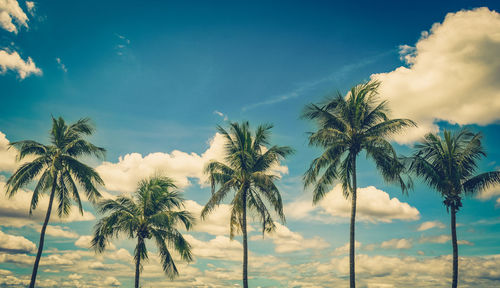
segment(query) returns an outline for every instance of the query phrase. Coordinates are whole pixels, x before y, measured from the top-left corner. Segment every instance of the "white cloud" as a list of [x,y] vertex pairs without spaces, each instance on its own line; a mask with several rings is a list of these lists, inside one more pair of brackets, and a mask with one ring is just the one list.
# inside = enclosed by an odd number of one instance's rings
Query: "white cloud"
[[107,277],[106,277],[103,283],[105,284],[103,285],[115,287],[119,287],[121,284],[115,277],[109,276]]
[[42,70],[37,67],[31,57],[28,57],[26,61],[21,58],[18,52],[14,51],[10,53],[4,50],[0,50],[0,74],[5,74],[8,70],[12,70],[17,72],[20,78],[23,79],[31,75],[31,74],[40,75],[42,74]]
[[25,238],[21,236],[16,236],[4,233],[5,232],[0,231],[0,251],[10,253],[32,253],[36,252],[36,244]]
[[[30,266],[34,263],[35,257],[24,254],[14,254],[16,255],[5,253],[0,253],[0,263],[11,263],[20,265],[25,266]],[[40,263],[41,266],[58,266],[73,265],[74,263],[72,259],[59,255],[52,254],[47,256],[42,257]]]
[[[342,246],[338,247],[333,251],[332,255],[337,256],[344,255],[349,253],[350,243],[348,242]],[[358,249],[362,246],[361,242],[355,241],[354,247],[356,248],[354,249]]]
[[78,280],[82,278],[83,276],[76,273],[72,273],[74,274],[70,274],[68,277],[68,279],[73,280]]
[[219,111],[215,110],[213,113],[223,118],[224,121],[227,121],[228,120],[228,116],[223,113]]
[[442,235],[432,236],[422,236],[419,241],[421,243],[441,243],[439,244],[445,243],[451,240],[451,236],[443,234]]
[[[202,186],[208,185],[208,178],[204,173],[204,167],[209,161],[214,160],[224,162],[224,151],[225,139],[222,134],[216,133],[214,137],[209,141],[209,148],[200,155],[195,153],[187,153],[179,150],[175,150],[170,153],[157,152],[149,154],[143,157],[140,153],[131,153],[124,156],[120,156],[117,163],[108,162],[104,162],[95,169],[100,175],[106,184],[106,189],[111,191],[129,193],[133,192],[136,188],[138,181],[155,173],[163,173],[174,180],[178,187],[182,189],[192,184],[190,178],[198,179],[198,183]],[[277,165],[271,168],[272,172],[277,175],[288,174],[288,167]]]
[[75,242],[74,245],[81,248],[89,249],[90,247],[90,243],[93,237],[90,235],[82,235],[84,236],[80,236]]
[[461,245],[474,246],[474,243],[467,240],[458,240],[457,243],[459,245]]
[[[403,220],[408,221],[417,220],[421,217],[419,211],[415,208],[406,203],[400,201],[396,198],[391,198],[389,194],[372,186],[362,188],[358,188],[357,209],[357,220],[367,222],[382,222],[389,223],[395,220]],[[316,208],[312,204],[312,199],[301,199],[285,205],[286,214],[289,218],[296,219],[313,219],[327,222],[332,221],[331,217],[345,219],[350,217],[351,207],[350,199],[346,199],[343,195],[341,185],[337,184],[319,203]]]
[[[83,248],[86,249],[90,249],[91,245],[91,241],[93,237],[94,236],[88,235],[82,235],[75,241],[74,245],[77,247]],[[109,242],[106,249],[109,250],[115,250],[116,248],[116,247],[113,243]]]
[[417,231],[423,231],[428,230],[433,228],[444,229],[446,226],[442,222],[438,221],[425,221],[427,222],[423,222],[417,229]]
[[[485,200],[490,199],[497,196],[500,196],[500,185],[493,185],[495,186],[491,186],[486,189],[485,189],[479,194],[477,196],[478,199]],[[499,197],[498,199],[500,199]]]
[[106,183],[106,188],[111,191],[131,193],[136,189],[138,181],[157,172],[163,173],[172,178],[181,189],[191,184],[189,178],[198,178],[200,183],[206,180],[203,170],[205,164],[212,159],[222,161],[223,157],[224,139],[222,135],[217,133],[210,141],[210,146],[203,154],[199,155],[195,153],[188,153],[177,150],[167,153],[158,152],[149,154],[144,157],[138,153],[127,154],[120,157],[118,163],[104,162],[96,168],[97,171]]
[[[452,255],[447,255],[436,257],[422,257],[404,256],[400,257],[376,255],[370,256],[360,253],[356,258],[356,273],[358,285],[364,287],[439,287],[449,282],[451,277],[451,270]],[[296,270],[289,275],[286,282],[305,283],[300,287],[319,287],[342,286],[346,284],[345,279],[349,274],[349,257],[333,258],[329,263],[310,262],[295,266]],[[459,281],[463,287],[496,287],[500,278],[500,273],[497,268],[500,263],[500,254],[481,257],[460,257],[460,277]]]
[[8,31],[8,32],[12,32],[17,34],[18,30],[18,26],[23,26],[27,28],[28,26],[28,18],[16,0],[0,0],[0,27]]
[[393,239],[385,241],[383,241],[380,245],[381,248],[386,249],[409,249],[413,247],[412,241],[408,239],[402,238],[398,238],[400,239]]
[[193,254],[197,257],[211,259],[219,259],[237,261],[241,261],[243,256],[243,248],[242,244],[238,241],[232,240],[228,237],[222,236],[218,236],[206,242],[199,240],[188,234],[184,235],[184,237],[192,246],[192,250]]
[[[70,231],[68,227],[63,227],[56,225],[48,225],[46,231],[46,235],[47,235],[60,238],[78,238],[79,236],[78,234],[72,231]],[[43,226],[38,224],[34,224],[32,225],[31,225],[35,230],[40,231],[42,227]]]
[[26,7],[29,13],[33,16],[34,16],[35,8],[35,3],[32,1],[27,1],[25,2],[26,6]]
[[[8,198],[4,193],[0,193],[0,226],[8,226],[21,227],[29,225],[37,224],[45,219],[45,215],[47,210],[49,200],[47,196],[40,198],[37,209],[33,211],[33,215],[29,217],[29,207],[31,200],[32,193],[28,190],[24,190],[20,189],[12,198]],[[52,223],[57,222],[65,222],[88,221],[95,219],[94,215],[88,211],[84,211],[83,215],[81,215],[76,205],[72,205],[70,213],[67,217],[59,218],[55,212],[52,215],[50,220]],[[5,191],[5,182],[0,180],[0,191]],[[47,228],[50,229],[56,229],[52,232],[57,233],[57,228]]]
[[16,159],[18,152],[14,147],[9,147],[10,142],[9,141],[6,137],[6,135],[1,132],[0,133],[0,171],[11,172],[12,172],[17,168],[19,164],[16,160]]
[[[274,232],[264,235],[270,238],[275,245],[275,252],[280,253],[287,253],[309,249],[324,249],[330,246],[326,241],[319,237],[315,237],[306,239],[299,233],[291,231],[289,228],[279,223],[275,222],[276,228]],[[263,239],[261,235],[257,235],[250,237],[250,240],[259,240]]]
[[500,49],[500,14],[487,8],[478,8],[473,10],[466,10],[447,14],[443,22],[434,24],[429,32],[425,32],[413,48],[407,45],[401,46],[402,56],[409,66],[405,67],[399,67],[391,72],[372,75],[372,78],[382,81],[379,92],[382,98],[388,100],[394,117],[402,117],[412,119],[418,123],[419,127],[395,138],[399,143],[410,143],[417,140],[428,132],[436,132],[438,128],[433,121],[442,120],[462,125],[469,124],[487,125],[500,119],[500,58],[497,53]]
[[[227,204],[221,204],[215,209],[203,220],[200,219],[200,214],[203,206],[192,200],[186,200],[184,204],[187,211],[191,212],[196,219],[196,222],[193,228],[193,231],[200,232],[205,232],[214,235],[229,235],[230,230],[229,223],[230,222],[231,206]],[[251,232],[251,228],[249,225],[250,230]]]

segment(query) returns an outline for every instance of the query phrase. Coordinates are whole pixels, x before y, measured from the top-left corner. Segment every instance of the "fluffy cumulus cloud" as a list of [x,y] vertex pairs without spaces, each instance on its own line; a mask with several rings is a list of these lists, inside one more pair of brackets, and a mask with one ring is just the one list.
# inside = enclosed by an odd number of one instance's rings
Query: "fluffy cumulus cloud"
[[[27,190],[19,190],[12,198],[8,198],[4,193],[0,193],[0,226],[10,226],[19,227],[36,224],[44,220],[48,205],[48,199],[47,195],[39,200],[37,209],[33,211],[33,215],[29,217],[29,204],[31,200],[32,193]],[[51,222],[66,222],[87,221],[94,220],[95,216],[91,213],[85,210],[82,216],[79,211],[77,206],[73,205],[72,204],[70,213],[67,217],[59,218],[55,212],[51,218]],[[61,236],[64,234],[68,238],[73,238],[78,237],[73,232],[65,230],[57,226],[47,228],[52,232],[46,232]],[[0,191],[5,191],[5,182],[0,180]]]
[[[209,148],[202,154],[191,153],[175,150],[170,153],[157,152],[143,156],[138,153],[132,153],[119,157],[118,163],[104,162],[96,168],[97,172],[101,175],[106,184],[106,188],[111,191],[128,193],[132,192],[136,189],[138,181],[150,176],[155,173],[162,173],[172,178],[180,188],[184,188],[192,184],[190,179],[197,179],[199,184],[203,186],[208,184],[208,179],[204,172],[204,167],[209,161],[214,160],[224,162],[224,146],[225,140],[223,135],[216,133],[214,137],[209,141]],[[289,169],[285,166],[271,167],[272,172],[278,175],[287,174]]]
[[229,225],[229,221],[231,212],[231,206],[227,204],[221,204],[208,215],[205,219],[201,220],[200,216],[203,206],[192,200],[186,200],[184,203],[185,209],[191,213],[196,218],[196,222],[193,228],[193,231],[198,232],[203,232],[208,233],[212,235],[229,235],[230,231]]
[[414,240],[411,238],[395,238],[393,239],[387,240],[380,243],[374,243],[366,245],[361,246],[361,250],[368,251],[373,251],[377,249],[396,250],[401,250],[412,249]]
[[497,51],[500,51],[500,14],[487,8],[478,8],[473,10],[466,10],[447,14],[442,23],[435,23],[429,31],[423,32],[419,41],[412,47],[404,44],[401,48],[402,58],[408,64],[388,73],[374,74],[372,78],[382,81],[380,92],[381,97],[389,101],[394,117],[406,117],[418,122],[419,127],[395,139],[401,143],[408,143],[417,140],[427,132],[438,131],[435,120],[442,120],[462,125],[469,124],[476,124],[485,125],[500,120],[500,58]]
[[[450,285],[452,260],[451,254],[437,257],[390,256],[358,254],[356,258],[356,275],[358,286],[363,287],[444,287]],[[340,258],[337,257],[328,262],[310,262],[294,266],[297,272],[293,273],[282,283],[288,283],[287,287],[320,287],[345,286],[349,273],[349,258],[345,256]],[[497,287],[500,280],[500,273],[496,268],[500,263],[500,255],[479,257],[460,257],[460,267],[459,282],[461,287]]]
[[28,27],[28,18],[16,0],[0,0],[0,27],[10,32],[17,33],[18,31],[18,27],[21,26]]
[[[46,235],[47,235],[59,238],[78,238],[79,236],[78,234],[72,231],[67,227],[64,227],[56,225],[48,225],[46,231]],[[42,225],[36,224],[30,224],[29,226],[38,232],[40,232],[42,227]]]
[[[411,206],[407,203],[402,202],[396,198],[391,198],[389,194],[372,186],[358,189],[357,208],[357,220],[367,222],[384,222],[388,223],[394,220],[400,220],[411,221],[420,219],[420,214],[417,208]],[[349,199],[346,199],[343,195],[341,185],[338,184],[324,197],[316,207],[312,206],[312,201],[309,199],[300,199],[294,202],[287,204],[285,208],[289,218],[296,219],[310,218],[326,222],[338,219],[345,219],[350,217],[351,204]]]
[[[337,256],[344,255],[349,253],[350,243],[348,242],[342,246],[335,248],[335,249],[332,253],[332,255]],[[359,249],[362,245],[362,243],[357,241],[355,241],[355,249]]]
[[120,157],[117,163],[104,162],[99,166],[96,169],[106,183],[106,188],[111,191],[122,192],[133,192],[137,185],[138,181],[155,173],[164,173],[175,180],[177,185],[182,188],[191,184],[189,178],[198,178],[201,184],[206,178],[203,173],[203,168],[206,163],[212,159],[223,160],[223,151],[224,139],[221,134],[217,134],[210,140],[210,147],[201,155],[194,153],[188,153],[177,150],[167,153],[158,152],[149,154],[143,157],[141,154],[133,153]]
[[[93,237],[92,235],[81,235],[74,243],[74,245],[77,247],[85,249],[90,249],[91,247],[91,241]],[[111,242],[107,244],[106,250],[111,251],[116,250],[116,246],[112,243]],[[126,250],[125,251],[125,252],[129,253]],[[122,257],[118,257],[116,258],[120,258]],[[121,252],[122,254],[123,252],[123,251]]]
[[36,66],[35,62],[29,56],[26,60],[22,59],[18,52],[15,51],[11,52],[3,50],[0,50],[0,74],[5,74],[9,70],[15,71],[18,75],[20,79],[23,79],[31,75],[31,74],[40,75],[42,74],[42,70]]
[[105,286],[118,287],[122,284],[113,276],[109,276],[105,278],[103,283]]
[[[25,60],[21,57],[17,51],[11,51],[2,49],[0,52],[0,74],[4,74],[10,70],[16,72],[21,80],[33,74],[36,75],[41,75],[42,73],[41,69],[37,67],[34,61],[29,57]],[[0,28],[1,28],[9,32],[18,33],[18,28],[23,27],[28,28],[28,18],[27,16],[16,0],[0,0]],[[34,2],[26,2],[27,9],[33,16],[34,6]]]
[[36,252],[36,245],[29,240],[21,236],[17,236],[4,233],[4,232],[0,231],[0,251],[10,253],[32,253]]
[[[478,199],[483,200],[487,200],[496,197],[500,196],[500,185],[493,185],[495,186],[491,186],[484,190],[479,194],[477,196]],[[500,198],[497,198],[496,203],[497,207],[500,206]]]
[[[320,250],[329,247],[329,245],[326,241],[319,237],[305,238],[299,233],[291,231],[289,228],[279,223],[275,222],[276,230],[273,232],[265,235],[265,237],[269,237],[273,242],[275,246],[275,251],[278,253],[287,253],[309,249],[316,249]],[[255,235],[250,238],[252,240],[259,240],[263,239],[261,235]]]
[[191,235],[187,234],[183,236],[192,246],[192,251],[195,256],[201,258],[213,259],[226,260],[241,261],[243,256],[243,248],[242,244],[238,241],[232,240],[228,237],[224,236],[217,236],[209,241],[205,241],[199,240]]
[[10,142],[9,141],[6,137],[6,135],[1,132],[0,133],[0,172],[13,172],[16,168],[18,165],[16,159],[18,152],[14,147],[9,147]]
[[417,231],[423,231],[435,228],[442,229],[446,228],[445,227],[445,224],[439,221],[425,221],[427,222],[423,222],[417,229]]
[[400,238],[398,239],[393,239],[385,241],[380,244],[380,247],[384,249],[409,249],[413,247],[412,241],[410,239]]

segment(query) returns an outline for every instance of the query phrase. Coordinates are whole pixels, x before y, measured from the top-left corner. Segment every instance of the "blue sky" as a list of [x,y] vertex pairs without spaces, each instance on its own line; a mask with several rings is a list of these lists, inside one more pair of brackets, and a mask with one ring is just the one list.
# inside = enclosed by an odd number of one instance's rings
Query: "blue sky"
[[[27,2],[11,0],[0,4],[0,14],[9,16],[0,22],[0,137],[0,185],[15,169],[13,150],[5,150],[9,141],[32,139],[46,143],[51,114],[72,121],[89,116],[98,127],[91,141],[109,150],[104,163],[88,160],[105,178],[107,195],[133,192],[134,182],[151,171],[161,169],[178,181],[193,212],[206,203],[210,193],[200,169],[210,157],[220,157],[222,144],[215,127],[231,121],[249,120],[254,127],[261,123],[274,123],[272,143],[292,146],[297,152],[282,164],[280,186],[287,209],[287,224],[265,239],[254,237],[250,243],[250,283],[256,287],[308,287],[347,286],[347,256],[342,247],[348,242],[348,226],[344,211],[347,204],[334,189],[324,203],[312,208],[310,192],[302,188],[301,177],[311,160],[321,151],[307,147],[306,133],[314,126],[298,117],[305,104],[320,101],[337,90],[344,94],[352,85],[371,79],[382,80],[380,98],[390,100],[394,117],[408,117],[418,122],[422,130],[410,131],[394,142],[399,153],[408,154],[422,133],[463,126],[482,132],[488,157],[480,162],[480,171],[499,170],[500,60],[498,53],[500,46],[500,4],[494,1],[373,2],[335,3],[328,1],[155,1],[147,2],[107,1],[69,1]],[[357,229],[358,253],[358,277],[361,287],[401,287],[402,283],[431,287],[447,286],[450,270],[449,216],[438,195],[419,182],[408,196],[382,181],[371,163],[360,157],[358,179],[366,197],[362,199]],[[45,246],[44,258],[39,278],[46,287],[64,282],[64,287],[131,286],[132,262],[127,258],[133,251],[133,241],[116,240],[115,249],[100,257],[84,247],[98,214],[87,204],[87,214],[54,224]],[[240,283],[241,238],[229,242],[223,208],[209,221],[188,234],[195,248],[196,262],[182,267],[180,278],[171,284],[152,259],[144,271],[143,287],[154,287],[163,283],[185,287],[223,287]],[[499,188],[467,200],[458,216],[460,249],[463,288],[476,283],[485,287],[500,285],[500,247]],[[19,199],[2,200],[0,232],[0,287],[21,286],[29,275],[40,224],[39,218],[27,219],[28,204]],[[7,247],[3,239],[18,243],[23,247]]]

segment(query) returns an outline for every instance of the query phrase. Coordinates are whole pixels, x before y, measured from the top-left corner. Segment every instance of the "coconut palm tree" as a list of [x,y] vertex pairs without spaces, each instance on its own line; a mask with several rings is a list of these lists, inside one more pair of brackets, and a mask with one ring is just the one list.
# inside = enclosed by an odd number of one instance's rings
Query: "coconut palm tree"
[[269,146],[270,130],[273,125],[260,125],[253,134],[247,121],[242,123],[231,123],[228,131],[221,127],[217,127],[218,131],[225,137],[225,162],[210,161],[205,168],[205,172],[209,175],[212,191],[212,196],[202,210],[201,215],[202,220],[219,205],[231,191],[236,192],[231,202],[230,231],[231,240],[237,232],[242,232],[243,236],[243,287],[248,288],[248,275],[247,214],[252,211],[262,224],[262,233],[274,231],[275,225],[271,213],[275,213],[283,223],[285,219],[280,192],[274,183],[279,177],[272,170],[274,165],[278,165],[280,161],[293,152],[291,148],[286,146]]
[[52,117],[52,128],[50,132],[50,144],[46,145],[30,140],[15,142],[9,144],[19,150],[18,161],[28,156],[31,161],[22,164],[7,181],[6,192],[9,197],[14,196],[20,188],[25,187],[35,179],[39,180],[33,192],[29,212],[30,216],[37,207],[40,197],[46,193],[50,193],[48,207],[41,231],[38,249],[33,268],[30,287],[34,287],[38,268],[43,249],[46,229],[51,215],[54,198],[57,198],[57,213],[60,218],[66,216],[70,213],[72,199],[76,202],[82,215],[83,211],[79,190],[82,188],[88,200],[94,202],[101,196],[95,186],[104,184],[102,180],[94,169],[77,160],[84,156],[95,156],[102,159],[105,154],[105,149],[95,146],[83,138],[91,134],[95,131],[88,118],[81,119],[68,126],[61,117],[57,118]]
[[108,199],[100,201],[98,205],[98,212],[108,215],[98,221],[94,228],[94,233],[91,245],[98,253],[102,253],[106,248],[110,240],[124,234],[130,238],[137,238],[137,244],[134,252],[135,270],[135,287],[139,288],[139,279],[143,261],[148,260],[148,252],[146,246],[146,239],[154,239],[159,252],[163,270],[168,277],[172,279],[179,274],[170,250],[176,251],[184,261],[192,261],[191,247],[177,228],[181,226],[188,230],[194,225],[194,219],[188,211],[182,210],[184,201],[179,192],[175,191],[176,187],[170,178],[158,175],[139,181],[137,190],[132,197],[120,196],[114,200]]
[[313,192],[313,204],[318,203],[331,188],[335,181],[341,181],[344,197],[351,197],[350,241],[350,287],[355,288],[355,227],[357,188],[356,159],[361,152],[365,150],[367,158],[373,159],[377,168],[381,173],[385,181],[399,183],[404,193],[412,182],[405,182],[401,174],[404,170],[404,166],[399,162],[395,150],[389,142],[389,137],[401,131],[406,127],[416,125],[409,119],[389,119],[387,115],[389,111],[385,101],[379,102],[377,98],[377,90],[379,86],[379,82],[372,81],[354,86],[345,98],[339,93],[319,104],[309,104],[305,108],[301,117],[314,121],[319,129],[309,135],[309,145],[324,149],[323,154],[312,161],[304,176],[304,187],[314,185]]
[[453,252],[453,266],[452,287],[456,288],[458,283],[458,250],[456,228],[456,214],[462,206],[462,198],[467,195],[472,195],[480,192],[492,185],[500,183],[500,171],[487,172],[475,175],[477,168],[477,161],[482,157],[486,155],[481,143],[482,134],[478,133],[473,133],[466,129],[462,129],[454,133],[444,129],[443,138],[435,134],[430,133],[426,135],[422,142],[415,146],[416,150],[411,158],[410,170],[423,179],[429,186],[433,188],[441,195],[444,200],[443,202],[451,216],[451,228]]

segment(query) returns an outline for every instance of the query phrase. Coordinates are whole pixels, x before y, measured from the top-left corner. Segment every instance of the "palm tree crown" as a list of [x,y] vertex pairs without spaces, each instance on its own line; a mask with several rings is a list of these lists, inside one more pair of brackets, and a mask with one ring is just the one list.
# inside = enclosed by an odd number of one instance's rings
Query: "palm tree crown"
[[70,212],[71,200],[75,200],[82,214],[83,210],[77,184],[82,187],[88,200],[94,203],[101,195],[97,189],[96,185],[104,185],[103,181],[94,169],[80,162],[77,158],[84,156],[95,156],[103,160],[106,149],[95,146],[82,137],[93,134],[94,129],[88,118],[84,118],[71,125],[66,124],[62,117],[52,119],[53,124],[50,134],[50,144],[46,145],[30,140],[14,142],[9,144],[19,150],[18,160],[20,161],[29,155],[36,158],[20,166],[7,181],[7,193],[9,197],[14,196],[19,189],[25,187],[41,174],[33,193],[30,205],[30,215],[37,206],[39,198],[43,193],[54,187],[57,194],[58,206],[57,212],[59,216],[66,216]]
[[320,201],[331,188],[335,181],[340,180],[344,195],[352,198],[350,244],[350,287],[354,288],[354,228],[356,209],[356,193],[357,189],[356,168],[356,158],[361,151],[365,151],[367,158],[373,159],[377,168],[381,173],[385,181],[398,183],[404,193],[411,185],[411,181],[406,182],[401,175],[405,168],[400,162],[393,147],[389,142],[389,137],[409,126],[416,125],[409,119],[389,119],[387,115],[389,111],[386,101],[377,102],[377,90],[380,83],[372,81],[355,86],[350,90],[347,96],[343,97],[340,93],[318,105],[310,104],[305,107],[302,117],[314,121],[319,129],[309,135],[309,145],[325,149],[322,155],[312,161],[311,165],[304,175],[304,182],[305,188],[313,184],[313,203]]
[[455,133],[444,129],[443,138],[431,133],[426,135],[423,141],[415,146],[416,150],[412,157],[411,170],[418,176],[423,178],[427,184],[438,191],[444,200],[444,204],[448,209],[453,208],[457,211],[462,207],[462,200],[463,196],[475,194],[482,191],[490,186],[500,182],[500,171],[486,172],[478,175],[474,175],[477,169],[477,161],[486,155],[481,143],[482,135],[479,133],[473,133],[465,128]]
[[95,131],[88,118],[83,118],[70,125],[66,124],[62,117],[52,119],[52,128],[50,132],[50,144],[46,145],[30,140],[15,142],[9,144],[19,150],[18,160],[22,160],[28,156],[35,158],[23,164],[14,172],[7,182],[6,192],[9,197],[14,196],[20,188],[24,187],[39,177],[38,183],[33,191],[29,210],[30,216],[37,207],[40,197],[50,190],[49,203],[44,223],[42,227],[38,250],[33,269],[30,287],[34,287],[39,263],[43,249],[45,232],[51,215],[53,200],[57,197],[57,213],[59,217],[67,216],[70,212],[72,200],[76,202],[82,215],[83,211],[79,190],[79,185],[83,190],[87,199],[93,203],[101,196],[96,186],[105,184],[94,169],[80,162],[78,158],[84,156],[95,156],[102,159],[105,153],[105,149],[95,146],[83,138],[91,134]]
[[456,214],[462,206],[462,198],[467,195],[472,195],[480,192],[492,185],[500,183],[500,171],[487,172],[475,175],[477,168],[477,161],[482,157],[486,155],[481,143],[482,134],[478,133],[472,133],[465,128],[455,133],[445,130],[443,133],[443,138],[431,133],[427,134],[422,142],[416,145],[416,150],[410,159],[410,170],[423,179],[429,186],[433,188],[442,196],[444,204],[451,215],[451,228],[453,252],[453,264],[452,287],[457,287],[458,283],[458,250],[456,230]]
[[171,253],[172,249],[178,253],[184,261],[192,261],[191,247],[178,230],[179,225],[188,230],[194,225],[194,219],[190,213],[183,209],[183,199],[178,192],[174,190],[176,186],[170,178],[157,175],[139,182],[137,190],[132,197],[120,196],[113,200],[109,199],[101,201],[98,205],[98,212],[108,215],[98,221],[94,228],[94,236],[91,242],[92,247],[98,252],[103,252],[111,239],[123,234],[131,238],[137,238],[137,243],[134,254],[134,259],[136,266],[136,277],[135,288],[139,283],[139,274],[142,269],[142,262],[148,258],[148,252],[146,246],[146,239],[153,239],[158,247],[163,270],[171,279],[179,274]]
[[[260,219],[262,226],[262,233],[271,231],[276,228],[271,215],[275,213],[283,223],[285,219],[281,195],[274,182],[280,177],[272,172],[273,165],[278,165],[281,160],[292,153],[292,148],[285,146],[269,146],[270,130],[273,125],[260,125],[253,134],[247,121],[242,123],[231,123],[229,132],[218,125],[218,130],[225,138],[225,162],[212,161],[206,166],[205,171],[209,176],[212,189],[212,196],[201,212],[201,217],[204,218],[224,200],[230,191],[234,191],[235,195],[231,202],[230,231],[231,239],[238,231],[243,233],[244,258],[243,269],[243,286],[248,288],[247,277],[247,209]],[[270,212],[268,205],[272,209]]]

